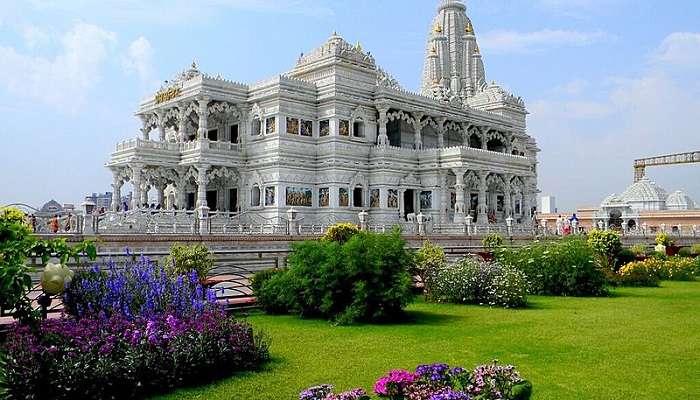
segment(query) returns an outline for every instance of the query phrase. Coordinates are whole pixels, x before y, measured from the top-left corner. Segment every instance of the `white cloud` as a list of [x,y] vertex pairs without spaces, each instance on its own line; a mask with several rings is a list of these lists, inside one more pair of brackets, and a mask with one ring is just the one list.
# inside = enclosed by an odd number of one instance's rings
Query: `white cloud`
[[613,36],[601,31],[587,32],[577,31],[544,29],[539,31],[529,32],[505,31],[506,30],[488,32],[480,36],[481,47],[493,53],[525,53],[541,51],[548,48],[569,47],[576,47],[590,45],[606,40],[610,40]]
[[126,54],[122,60],[122,64],[127,72],[136,72],[142,82],[145,83],[150,79],[152,72],[152,57],[153,51],[150,42],[145,37],[141,36],[130,44]]
[[51,40],[51,35],[46,31],[38,27],[34,26],[29,26],[24,28],[23,33],[23,37],[26,44],[29,48],[33,48],[38,45],[42,45],[47,43]]
[[582,94],[584,90],[586,90],[589,86],[589,82],[585,80],[581,79],[575,79],[563,85],[556,87],[554,91],[558,93],[561,93],[569,95],[578,95]]
[[589,19],[595,16],[608,14],[612,11],[629,2],[629,0],[536,0],[535,4],[544,10],[556,15],[579,19]]
[[110,43],[115,41],[115,34],[107,31],[95,25],[78,23],[68,32],[61,36],[61,51],[52,58],[22,54],[12,47],[0,46],[0,79],[0,86],[18,96],[40,101],[67,111],[77,111],[84,101],[86,94],[100,79],[102,66],[108,55]]
[[667,36],[656,51],[653,59],[658,62],[667,63],[672,65],[688,67],[700,67],[700,33],[684,32],[676,32]]
[[[640,76],[629,78],[613,78],[600,83],[600,88],[608,88],[605,97],[598,101],[586,97],[585,93],[573,99],[548,98],[533,102],[530,107],[531,115],[529,128],[536,137],[542,150],[540,154],[541,170],[540,188],[556,195],[563,209],[572,210],[577,206],[597,205],[606,195],[623,191],[632,181],[632,161],[641,157],[700,149],[700,139],[696,128],[700,123],[696,113],[700,106],[700,87],[685,84],[687,79],[697,80],[700,76],[697,70],[692,76],[678,77],[661,68],[652,68]],[[700,198],[700,185],[697,179],[697,167],[680,167],[676,168],[651,170],[647,173],[667,190],[686,189],[693,197]]]

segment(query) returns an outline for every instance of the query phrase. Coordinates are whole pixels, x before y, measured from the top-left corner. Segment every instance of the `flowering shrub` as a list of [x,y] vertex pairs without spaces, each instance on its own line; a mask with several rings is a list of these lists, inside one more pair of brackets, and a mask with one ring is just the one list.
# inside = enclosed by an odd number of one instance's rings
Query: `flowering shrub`
[[621,268],[618,273],[621,283],[630,285],[641,286],[658,286],[658,280],[691,281],[695,279],[697,272],[697,261],[692,259],[681,257],[672,257],[667,259],[657,258],[650,258],[646,260],[630,263]]
[[13,326],[6,341],[7,360],[5,382],[8,396],[15,399],[135,398],[181,386],[210,381],[214,378],[229,375],[235,371],[254,369],[269,358],[267,341],[254,333],[250,326],[225,315],[222,310],[210,309],[195,318],[180,318],[171,314],[163,314],[147,318],[139,317],[131,320],[120,314],[82,319],[64,318],[43,321],[36,332],[23,325]]
[[[527,381],[522,379],[513,365],[499,366],[495,361],[493,364],[478,366],[470,371],[460,367],[451,368],[446,364],[438,364],[420,365],[412,372],[405,370],[394,370],[377,380],[374,387],[374,392],[380,399],[401,400],[494,400],[498,399],[515,400],[526,400],[530,398],[532,385]],[[346,396],[356,397],[334,397],[332,385],[321,385],[307,389],[300,394],[300,400],[311,400],[370,399],[361,388],[346,392]]]
[[359,388],[337,394],[333,394],[333,386],[328,384],[324,384],[307,389],[301,392],[299,398],[301,400],[369,400],[370,398],[367,394],[364,389]]
[[544,242],[536,241],[526,247],[506,249],[498,253],[497,259],[500,263],[518,268],[525,273],[530,284],[530,293],[546,295],[581,296],[598,296],[607,294],[605,287],[605,276],[602,269],[598,267],[594,252],[588,245],[586,241],[578,238],[570,238],[558,241]]
[[655,238],[655,242],[659,245],[666,246],[672,246],[676,243],[674,241],[668,233],[664,232],[661,232],[657,234]]
[[360,232],[359,226],[349,223],[338,223],[328,228],[321,240],[338,242],[342,244],[348,241],[351,237]]
[[487,235],[482,239],[482,243],[484,247],[487,251],[493,251],[502,248],[504,245],[504,238],[497,233],[492,233]]
[[216,299],[213,291],[202,286],[195,271],[185,275],[174,277],[168,274],[163,266],[159,266],[147,258],[141,257],[137,262],[127,263],[122,268],[113,262],[108,263],[105,270],[96,265],[89,270],[76,273],[71,284],[64,293],[64,302],[70,314],[77,317],[94,316],[102,313],[108,316],[122,314],[128,319],[156,316],[167,313],[180,317],[184,317],[201,314],[205,309],[214,307]]
[[419,276],[424,286],[424,291],[428,296],[431,290],[428,277],[439,269],[444,268],[447,264],[447,259],[444,250],[441,246],[432,244],[430,241],[426,240],[421,248],[416,253],[414,261],[412,274],[415,276]]
[[179,244],[175,244],[170,248],[170,253],[163,261],[163,265],[170,274],[174,276],[184,275],[188,275],[193,271],[195,271],[199,279],[205,279],[215,263],[206,245],[198,244],[192,246],[188,246]]
[[308,241],[295,244],[288,260],[289,268],[273,275],[270,279],[264,282],[256,294],[259,304],[269,313],[295,313],[306,316],[327,318],[343,324],[358,321],[371,321],[391,319],[401,316],[403,308],[412,300],[411,286],[412,282],[409,272],[410,257],[398,232],[389,235],[359,232],[343,244],[333,241]]
[[622,249],[622,242],[620,236],[617,232],[611,231],[592,230],[588,235],[587,243],[597,254],[600,258],[603,267],[611,269],[615,267],[614,259]]
[[486,263],[470,259],[465,259],[454,265],[444,267],[436,270],[429,276],[428,281],[431,288],[430,298],[436,301],[441,302],[475,304],[516,308],[526,306],[528,285],[525,275],[522,271],[510,266],[505,266],[495,263]]

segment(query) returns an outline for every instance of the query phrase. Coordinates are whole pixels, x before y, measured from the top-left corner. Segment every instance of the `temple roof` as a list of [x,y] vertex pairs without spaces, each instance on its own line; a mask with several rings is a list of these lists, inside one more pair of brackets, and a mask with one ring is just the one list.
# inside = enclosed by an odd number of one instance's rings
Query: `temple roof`
[[695,209],[695,203],[692,198],[682,191],[679,190],[672,193],[667,197],[666,201],[666,205],[669,210],[691,210]]
[[375,61],[371,54],[364,52],[360,44],[352,45],[345,40],[335,31],[324,44],[307,54],[302,53],[297,61],[295,69],[330,58],[340,57],[350,61],[376,66]]

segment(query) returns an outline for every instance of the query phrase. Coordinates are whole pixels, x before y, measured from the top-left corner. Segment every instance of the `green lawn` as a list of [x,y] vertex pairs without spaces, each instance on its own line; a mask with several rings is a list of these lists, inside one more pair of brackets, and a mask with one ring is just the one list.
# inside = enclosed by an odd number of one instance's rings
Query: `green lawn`
[[495,359],[517,365],[524,376],[534,383],[534,399],[636,399],[700,399],[700,283],[664,282],[661,288],[628,288],[615,290],[612,298],[577,298],[531,297],[531,308],[524,310],[490,309],[486,307],[416,303],[408,308],[412,321],[403,324],[334,327],[323,321],[255,314],[249,317],[249,321],[272,336],[272,360],[262,372],[242,374],[206,387],[176,391],[162,399],[296,399],[300,390],[314,384],[331,383],[341,390],[360,386],[370,390],[375,379],[392,368],[411,368],[420,363],[442,362],[469,367]]

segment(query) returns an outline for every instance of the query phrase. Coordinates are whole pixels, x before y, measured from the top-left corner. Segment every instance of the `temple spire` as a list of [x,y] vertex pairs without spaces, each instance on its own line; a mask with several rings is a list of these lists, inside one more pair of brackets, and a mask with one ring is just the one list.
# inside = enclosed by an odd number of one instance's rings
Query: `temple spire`
[[483,63],[479,51],[473,25],[467,14],[466,4],[460,0],[440,0],[437,9],[437,14],[433,20],[428,36],[426,48],[426,54],[422,79],[421,92],[425,95],[432,95],[435,91],[435,82],[440,82],[444,90],[463,99],[474,95],[482,87],[485,79]]

